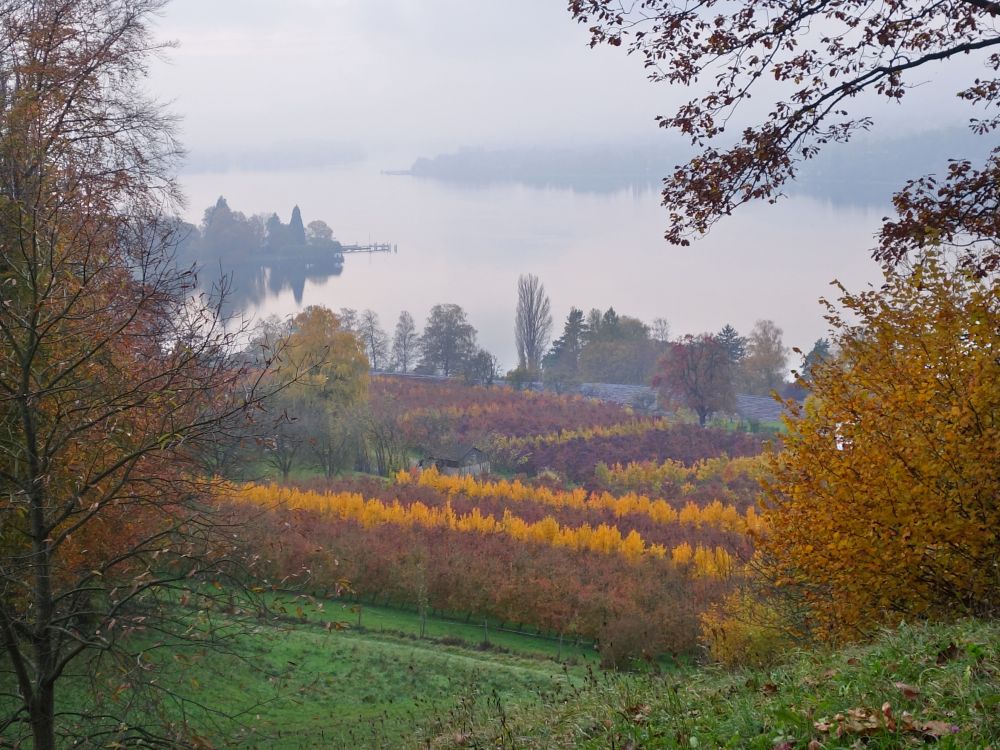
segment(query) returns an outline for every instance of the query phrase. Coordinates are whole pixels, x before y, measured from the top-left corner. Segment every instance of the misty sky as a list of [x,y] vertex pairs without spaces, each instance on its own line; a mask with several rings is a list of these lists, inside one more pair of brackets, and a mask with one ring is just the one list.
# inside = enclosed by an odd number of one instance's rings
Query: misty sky
[[[586,28],[573,22],[562,0],[306,0],[173,0],[160,20],[158,34],[180,45],[152,69],[151,89],[183,116],[183,139],[193,153],[216,150],[281,149],[310,144],[340,144],[415,155],[429,155],[463,146],[558,145],[659,137],[653,118],[684,93],[647,83],[639,58],[628,58],[621,49],[589,48]],[[921,86],[906,107],[878,107],[887,130],[926,128],[963,121],[969,114],[956,105],[952,87]],[[972,70],[980,61],[964,60],[942,67],[934,76]]]
[[527,142],[557,143],[627,137],[655,130],[656,96],[645,83],[640,64],[610,50],[589,51],[585,29],[574,24],[560,2],[437,0],[287,0],[279,4],[262,0],[174,0],[162,20],[159,32],[181,44],[154,73],[154,89],[174,101],[184,120],[185,139],[192,149],[286,143],[297,141],[359,143],[368,148],[403,150],[451,149],[458,145],[504,145]]

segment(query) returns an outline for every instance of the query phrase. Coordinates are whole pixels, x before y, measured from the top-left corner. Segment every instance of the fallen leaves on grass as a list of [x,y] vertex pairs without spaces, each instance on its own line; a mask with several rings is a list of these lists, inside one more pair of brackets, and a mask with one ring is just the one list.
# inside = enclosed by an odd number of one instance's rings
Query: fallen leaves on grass
[[919,735],[927,739],[935,739],[960,732],[960,727],[949,722],[930,720],[918,720],[911,714],[905,711],[896,718],[890,703],[886,702],[882,705],[880,713],[861,707],[851,709],[843,713],[839,713],[831,718],[824,717],[814,722],[814,728],[821,733],[834,735],[839,738],[846,735],[869,736],[881,731],[898,732]]
[[904,697],[909,700],[912,700],[916,698],[921,694],[919,689],[913,686],[903,682],[894,682],[894,686],[901,691]]
[[878,714],[863,708],[853,708],[844,713],[838,713],[832,719],[822,718],[814,723],[814,729],[824,733],[833,733],[838,737],[848,734],[867,735],[872,734],[883,728],[883,724]]
[[956,734],[960,731],[960,727],[949,722],[939,721],[927,721],[918,725],[917,729],[927,736],[937,738],[951,734]]
[[647,722],[651,709],[649,705],[644,703],[627,707],[623,713],[626,719],[637,725],[641,725]]

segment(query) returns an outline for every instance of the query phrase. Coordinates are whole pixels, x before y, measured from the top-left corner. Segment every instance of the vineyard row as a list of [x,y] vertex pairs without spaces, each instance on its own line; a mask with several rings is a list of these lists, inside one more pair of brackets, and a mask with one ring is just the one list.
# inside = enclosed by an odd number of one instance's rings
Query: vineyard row
[[631,492],[618,496],[605,492],[588,492],[581,488],[568,491],[528,485],[518,480],[478,480],[471,476],[443,475],[432,468],[421,472],[399,472],[395,478],[399,485],[415,484],[449,495],[463,495],[472,499],[487,498],[500,498],[513,503],[532,502],[559,508],[611,510],[618,518],[631,514],[643,514],[662,524],[678,523],[695,527],[708,526],[735,533],[757,532],[761,526],[761,518],[751,504],[743,515],[732,505],[724,505],[717,500],[701,506],[689,501],[678,510],[667,501]]
[[575,527],[561,525],[550,516],[533,523],[527,522],[506,510],[500,519],[476,509],[464,514],[457,514],[448,502],[442,507],[430,507],[419,501],[408,505],[365,498],[357,492],[317,492],[270,485],[245,485],[233,493],[235,499],[268,508],[285,507],[290,509],[311,511],[358,523],[366,527],[388,524],[409,527],[443,528],[458,532],[503,535],[519,542],[535,543],[603,554],[618,554],[633,562],[648,556],[661,559],[668,558],[697,577],[726,578],[734,571],[735,561],[727,550],[721,547],[692,546],[686,542],[669,549],[659,544],[647,544],[635,529],[624,535],[617,527],[602,523],[595,527],[588,524]]

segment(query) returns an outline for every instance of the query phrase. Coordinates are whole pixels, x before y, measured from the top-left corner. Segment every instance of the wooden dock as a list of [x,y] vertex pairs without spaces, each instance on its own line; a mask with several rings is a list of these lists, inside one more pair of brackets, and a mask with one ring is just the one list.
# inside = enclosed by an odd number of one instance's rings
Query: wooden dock
[[340,252],[345,254],[362,253],[394,253],[398,252],[397,245],[388,243],[369,243],[367,244],[342,244]]

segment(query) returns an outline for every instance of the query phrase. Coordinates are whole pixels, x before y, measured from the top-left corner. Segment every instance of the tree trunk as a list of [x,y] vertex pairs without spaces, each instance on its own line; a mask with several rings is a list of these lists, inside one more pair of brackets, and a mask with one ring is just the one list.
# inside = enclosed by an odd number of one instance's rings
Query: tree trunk
[[51,682],[43,681],[36,689],[30,705],[30,719],[33,741],[33,750],[55,750],[56,746],[54,726],[54,687]]

